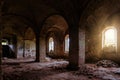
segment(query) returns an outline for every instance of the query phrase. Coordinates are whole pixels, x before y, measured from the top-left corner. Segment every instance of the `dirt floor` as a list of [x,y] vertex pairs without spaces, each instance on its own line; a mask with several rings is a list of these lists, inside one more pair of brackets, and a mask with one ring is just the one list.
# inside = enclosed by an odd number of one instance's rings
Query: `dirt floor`
[[106,68],[99,66],[101,67],[99,67],[94,64],[89,64],[81,65],[79,69],[80,70],[75,71],[71,71],[66,69],[66,67],[68,64],[68,62],[67,61],[59,60],[51,60],[47,62],[43,63],[38,63],[34,62],[34,59],[6,59],[8,58],[1,60],[3,61],[2,65],[3,75],[3,80],[120,80],[120,67],[115,68],[115,67]]

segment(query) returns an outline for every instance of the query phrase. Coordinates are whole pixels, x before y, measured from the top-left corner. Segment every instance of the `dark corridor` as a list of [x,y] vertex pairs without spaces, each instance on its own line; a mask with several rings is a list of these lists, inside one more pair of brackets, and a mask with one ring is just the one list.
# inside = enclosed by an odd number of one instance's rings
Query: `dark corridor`
[[15,58],[15,54],[11,48],[7,45],[2,45],[2,57],[13,58]]

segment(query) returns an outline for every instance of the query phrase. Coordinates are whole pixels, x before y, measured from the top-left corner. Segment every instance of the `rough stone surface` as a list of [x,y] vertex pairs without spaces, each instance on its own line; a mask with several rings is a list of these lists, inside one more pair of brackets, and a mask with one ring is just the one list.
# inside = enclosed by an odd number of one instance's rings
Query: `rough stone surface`
[[97,78],[101,80],[119,80],[120,78],[119,74],[120,72],[119,68],[111,67],[109,68],[99,67],[94,64],[90,65],[92,64],[88,64],[84,65],[81,65],[78,71],[77,70],[74,74],[78,75],[82,75],[80,74],[88,76],[88,78],[93,79],[93,78]]
[[107,67],[107,68],[100,66],[101,67],[94,65],[96,64],[90,64],[80,65],[79,70],[75,71],[68,71],[66,68],[68,64],[68,62],[61,59],[57,60],[54,60],[52,59],[47,62],[43,63],[36,63],[32,61],[35,59],[21,59],[17,60],[11,59],[4,59],[3,62],[2,66],[3,72],[3,76],[4,80],[120,80],[120,75],[119,77],[120,72],[120,68],[118,67],[119,68],[113,67]]
[[102,61],[98,61],[96,64],[97,66],[108,67],[118,67],[118,64],[110,60],[100,60]]

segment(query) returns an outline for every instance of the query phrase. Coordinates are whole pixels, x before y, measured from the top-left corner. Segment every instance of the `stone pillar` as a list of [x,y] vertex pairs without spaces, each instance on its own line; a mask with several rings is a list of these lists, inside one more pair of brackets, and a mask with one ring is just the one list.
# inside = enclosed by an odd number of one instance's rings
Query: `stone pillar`
[[41,36],[40,37],[40,62],[45,62],[46,52],[46,42],[45,37]]
[[57,43],[57,45],[59,49],[58,48],[58,52],[59,56],[64,56],[65,52],[65,48],[64,45],[65,47],[64,40],[65,42],[65,37],[63,35],[62,33],[61,36],[56,37],[60,40],[57,40],[58,45]]
[[[2,39],[2,28],[4,28],[0,25],[0,80],[3,80],[2,75],[2,47],[1,43]],[[3,24],[2,23],[2,11],[3,1],[1,0],[0,3],[0,24]]]
[[77,26],[75,25],[70,25],[69,28],[69,36],[70,40],[69,53],[69,63],[68,68],[70,69],[74,69],[72,70],[77,69],[78,69],[79,55],[79,39],[78,32],[79,34],[78,30],[79,31]]
[[54,41],[55,45],[54,43],[55,49],[54,50],[56,55],[59,57],[63,56],[64,54],[63,41],[63,35],[56,35]]
[[64,48],[65,44],[64,46],[64,40],[61,42],[59,42],[59,52],[60,56],[64,56],[62,55],[66,54],[65,51],[65,46]]
[[116,28],[117,30],[117,56],[120,57],[120,53],[119,55],[120,51],[120,37],[119,36],[120,32],[120,28]]
[[77,24],[73,24],[73,25],[69,27],[69,36],[70,40],[69,53],[69,64],[68,68],[72,69],[75,70],[73,69],[78,69],[78,68],[80,65],[85,63],[85,30],[83,29],[79,29],[79,26]]
[[39,52],[40,46],[40,41],[39,36],[40,35],[36,34],[36,60],[34,61],[39,62],[40,62],[40,50]]
[[25,56],[25,39],[23,39],[23,59]]
[[80,65],[85,63],[85,30],[79,29],[79,67]]
[[[4,80],[2,78],[2,47],[1,43],[2,39],[2,32],[0,28],[0,80]],[[1,27],[1,26],[0,25],[0,27]]]

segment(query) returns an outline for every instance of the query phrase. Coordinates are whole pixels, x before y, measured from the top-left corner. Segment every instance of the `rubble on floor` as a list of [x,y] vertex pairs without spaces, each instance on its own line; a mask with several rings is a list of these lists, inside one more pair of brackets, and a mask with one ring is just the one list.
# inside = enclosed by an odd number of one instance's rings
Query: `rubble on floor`
[[111,68],[97,67],[96,65],[92,66],[89,64],[84,64],[86,65],[81,65],[79,70],[74,73],[79,76],[79,75],[84,74],[82,75],[86,75],[90,78],[98,78],[102,80],[120,80],[120,68],[111,67]]
[[98,61],[96,64],[97,66],[108,67],[116,67],[120,66],[116,63],[110,60],[100,60],[102,61]]
[[75,71],[70,71],[66,69],[67,65],[69,64],[68,61],[60,60],[52,60],[51,62],[39,63],[34,62],[28,59],[31,62],[26,62],[24,59],[24,63],[22,59],[20,63],[19,60],[14,60],[9,59],[11,60],[2,61],[4,62],[2,66],[3,70],[3,76],[4,80],[120,80],[120,67],[107,67],[107,68],[100,66],[95,65],[97,64],[88,64],[80,65],[79,70]]

